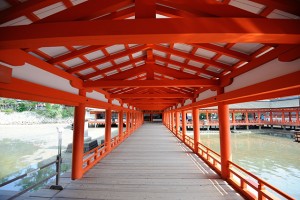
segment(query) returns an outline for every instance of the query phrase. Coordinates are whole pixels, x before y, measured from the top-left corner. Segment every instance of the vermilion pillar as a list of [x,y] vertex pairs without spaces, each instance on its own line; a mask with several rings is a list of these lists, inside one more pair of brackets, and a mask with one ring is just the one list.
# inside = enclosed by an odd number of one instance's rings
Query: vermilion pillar
[[129,111],[127,111],[126,116],[126,127],[127,137],[130,133],[130,115]]
[[[111,147],[111,125],[112,113],[111,108],[107,108],[105,114],[105,140],[106,150],[109,151],[110,151]],[[108,102],[111,103],[111,101]]]
[[119,132],[119,137],[122,142],[123,138],[123,110],[120,110],[118,114],[119,116],[118,115],[118,120],[119,128],[118,126]]
[[194,153],[198,153],[198,150],[199,136],[200,129],[199,124],[199,109],[197,108],[193,108],[192,112],[193,118],[193,123],[194,139]]
[[[75,107],[74,125],[73,132],[73,136],[72,157],[72,171],[71,176],[72,180],[79,179],[83,176],[83,168],[82,170],[83,162],[84,141],[84,134],[85,114],[85,104],[80,103],[79,106]],[[85,90],[80,90],[79,93],[80,96],[86,96],[86,94]]]
[[174,117],[173,112],[170,112],[171,116],[171,125],[170,129],[173,133],[174,121]]
[[183,111],[181,112],[182,116],[182,135],[183,139],[182,139],[185,144],[186,127],[186,111]]
[[[221,174],[222,178],[226,180],[227,179],[229,178],[229,161],[231,161],[231,150],[230,131],[229,112],[229,107],[228,105],[223,103],[219,103],[218,105],[219,125],[220,143],[221,163]],[[224,93],[222,89],[221,91],[218,91],[218,94]]]
[[178,135],[180,131],[180,112],[176,112],[176,129],[175,133]]

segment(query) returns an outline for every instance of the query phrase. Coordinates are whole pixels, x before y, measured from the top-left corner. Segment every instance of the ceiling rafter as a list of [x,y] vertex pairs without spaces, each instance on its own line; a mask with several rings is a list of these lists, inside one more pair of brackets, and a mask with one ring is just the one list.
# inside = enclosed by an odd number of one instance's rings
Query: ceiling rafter
[[48,6],[62,1],[60,0],[36,0],[34,1],[26,1],[24,2],[11,7],[5,10],[1,11],[0,16],[0,24],[4,23],[11,20],[15,19],[22,16],[27,15],[34,12],[35,11]]
[[53,58],[47,61],[47,62],[51,64],[55,64],[67,61],[80,56],[91,53],[92,52],[96,52],[94,51],[101,50],[103,48],[108,47],[106,46],[100,45],[102,46],[95,45],[97,46],[91,46],[87,47],[77,50],[72,51],[69,53]]
[[221,76],[217,73],[205,70],[201,68],[189,65],[184,63],[180,63],[180,62],[164,58],[159,56],[155,56],[155,60],[156,60],[170,64],[178,66],[184,68],[192,70],[198,72],[196,73],[200,73],[207,74],[207,75],[219,78]]
[[231,67],[231,66],[224,64],[208,59],[201,57],[199,57],[195,55],[193,55],[186,53],[170,48],[164,47],[165,46],[154,45],[154,47],[153,48],[160,51],[182,57],[183,58],[196,61],[202,63],[209,65],[211,65],[217,67],[221,69],[228,70],[228,71],[232,70]]
[[98,65],[108,62],[110,62],[116,59],[121,58],[125,56],[129,56],[127,55],[129,54],[135,53],[150,48],[145,45],[143,45],[141,46],[135,47],[128,50],[117,53],[114,54],[91,62],[84,65],[81,65],[79,66],[68,70],[68,72],[72,74],[73,73],[87,69],[92,67]]

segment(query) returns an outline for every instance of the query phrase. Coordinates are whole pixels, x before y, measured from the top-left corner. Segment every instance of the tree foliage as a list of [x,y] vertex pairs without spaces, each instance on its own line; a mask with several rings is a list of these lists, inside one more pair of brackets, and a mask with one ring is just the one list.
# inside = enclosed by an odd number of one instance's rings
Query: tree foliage
[[44,103],[28,101],[13,99],[0,98],[0,108],[1,112],[4,112],[8,114],[10,113],[17,112],[31,111],[36,113],[44,117],[51,118],[66,118],[73,117],[74,113],[74,108],[63,105],[56,104]]

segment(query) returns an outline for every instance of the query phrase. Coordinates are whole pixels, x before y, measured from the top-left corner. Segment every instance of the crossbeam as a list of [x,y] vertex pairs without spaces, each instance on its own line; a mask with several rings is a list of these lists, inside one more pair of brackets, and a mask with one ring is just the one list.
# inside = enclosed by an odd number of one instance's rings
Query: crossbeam
[[185,80],[126,80],[122,81],[118,80],[114,81],[115,80],[101,81],[103,80],[92,81],[88,81],[83,84],[84,88],[92,88],[96,87],[105,88],[114,88],[119,87],[117,88],[136,87],[187,87],[206,87],[217,86],[219,85],[219,81],[215,80],[201,79],[189,79]]
[[164,98],[169,99],[188,98],[192,98],[195,96],[192,94],[111,94],[111,96],[110,97],[114,99],[118,98],[123,99],[136,99],[145,98],[166,99]]
[[178,42],[187,43],[200,43],[223,42],[229,43],[248,42],[271,43],[294,43],[299,44],[300,24],[299,20],[247,18],[203,18],[149,19],[121,20],[105,20],[83,21],[35,24],[28,26],[0,27],[0,48],[31,48],[45,46],[57,46],[94,45],[113,44],[117,43],[140,44],[174,43]]

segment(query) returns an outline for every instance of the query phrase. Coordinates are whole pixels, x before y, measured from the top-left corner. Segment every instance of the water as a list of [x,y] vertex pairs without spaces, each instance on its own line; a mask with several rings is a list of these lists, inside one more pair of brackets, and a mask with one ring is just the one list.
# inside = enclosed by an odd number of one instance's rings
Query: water
[[[300,143],[293,142],[293,140],[285,138],[271,136],[252,133],[232,133],[231,136],[232,160],[236,163],[259,177],[295,198],[300,200],[300,192],[299,188],[300,184]],[[203,133],[200,137],[202,143],[218,153],[220,152],[219,139],[219,134],[207,134]],[[192,135],[192,132],[188,133]]]
[[[63,172],[70,170],[71,164],[71,153],[65,153],[68,144],[72,143],[73,137],[73,132],[71,129],[70,124],[40,124],[38,125],[0,125],[0,184],[15,177],[31,171],[55,160],[58,152],[57,148],[58,140],[58,135],[56,127],[62,128],[62,158],[63,162],[60,170]],[[50,166],[37,172],[31,174],[25,178],[0,188],[0,190],[5,190],[20,191],[27,188],[35,183],[44,179],[55,173],[55,164]],[[100,139],[104,138],[104,128],[89,128],[88,135],[93,139]],[[112,128],[112,138],[116,135],[117,128]],[[55,177],[47,182],[54,182]],[[43,186],[41,185],[40,187],[36,187],[35,190]]]

